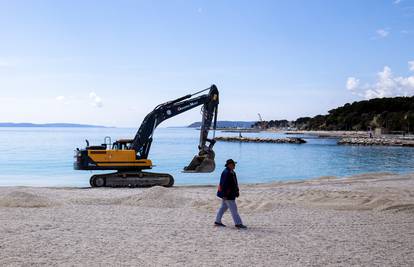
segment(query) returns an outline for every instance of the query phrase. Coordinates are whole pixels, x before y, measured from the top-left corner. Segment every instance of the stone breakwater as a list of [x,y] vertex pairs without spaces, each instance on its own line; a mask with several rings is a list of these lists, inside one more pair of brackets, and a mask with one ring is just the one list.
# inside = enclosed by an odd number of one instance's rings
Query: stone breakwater
[[391,146],[403,146],[414,147],[414,140],[407,139],[393,138],[388,138],[384,137],[378,138],[356,137],[347,137],[340,139],[338,142],[339,145],[363,145],[368,146],[372,145]]
[[302,144],[307,142],[303,139],[294,137],[286,138],[268,138],[248,137],[216,137],[215,139],[218,141],[236,142],[240,142],[261,143],[279,143],[298,144]]

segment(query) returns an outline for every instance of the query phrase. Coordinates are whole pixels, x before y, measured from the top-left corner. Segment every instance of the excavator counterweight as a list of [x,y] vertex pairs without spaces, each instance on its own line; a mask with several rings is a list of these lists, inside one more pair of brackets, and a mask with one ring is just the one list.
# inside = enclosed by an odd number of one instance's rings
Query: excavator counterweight
[[[91,187],[138,187],[159,185],[168,187],[174,185],[174,180],[172,176],[168,174],[147,172],[142,171],[153,167],[152,161],[148,159],[154,132],[157,126],[162,122],[170,118],[192,109],[198,106],[202,105],[202,117],[199,142],[198,148],[199,152],[192,160],[189,165],[184,168],[184,172],[212,172],[215,168],[215,155],[213,148],[215,141],[215,133],[217,121],[219,94],[217,87],[214,85],[196,93],[187,95],[159,105],[145,117],[138,131],[133,139],[123,139],[111,143],[110,138],[106,137],[104,144],[96,146],[90,146],[88,141],[85,149],[75,149],[75,156],[74,169],[79,170],[114,170],[117,172],[105,174],[93,175],[90,180]],[[213,131],[213,137],[209,140],[208,135],[211,128]],[[201,95],[200,94],[208,90],[208,93]]]

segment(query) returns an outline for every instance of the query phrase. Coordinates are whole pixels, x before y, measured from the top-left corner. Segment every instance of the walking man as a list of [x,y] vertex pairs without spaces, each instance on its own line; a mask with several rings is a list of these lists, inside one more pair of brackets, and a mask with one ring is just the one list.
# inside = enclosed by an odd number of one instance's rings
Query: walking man
[[239,196],[239,189],[236,174],[234,170],[236,166],[236,162],[231,159],[227,159],[225,166],[225,169],[222,173],[219,186],[218,187],[217,196],[222,199],[222,203],[217,213],[215,222],[215,226],[226,227],[221,221],[223,215],[229,208],[236,228],[243,229],[248,228],[243,224],[238,212],[237,207],[235,199]]

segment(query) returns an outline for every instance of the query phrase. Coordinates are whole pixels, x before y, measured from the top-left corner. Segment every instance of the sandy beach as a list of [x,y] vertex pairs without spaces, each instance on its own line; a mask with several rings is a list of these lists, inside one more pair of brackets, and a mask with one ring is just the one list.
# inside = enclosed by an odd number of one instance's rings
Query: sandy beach
[[212,226],[219,201],[215,196],[216,187],[212,186],[177,186],[172,188],[122,189],[0,187],[0,266],[38,265],[63,265],[90,266],[113,265],[154,266],[400,266],[414,266],[414,174],[397,175],[386,173],[375,173],[339,179],[332,177],[323,177],[311,180],[248,185],[241,185],[241,196],[238,201],[241,215],[249,230],[236,230],[228,213],[224,216],[225,229]]

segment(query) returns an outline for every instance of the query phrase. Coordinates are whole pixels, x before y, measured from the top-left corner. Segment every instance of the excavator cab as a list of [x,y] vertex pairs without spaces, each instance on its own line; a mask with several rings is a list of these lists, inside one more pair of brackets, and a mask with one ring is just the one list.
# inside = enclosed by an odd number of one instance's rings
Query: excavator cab
[[112,148],[115,150],[127,150],[131,149],[131,147],[133,139],[121,139],[119,140],[118,140],[112,144]]

